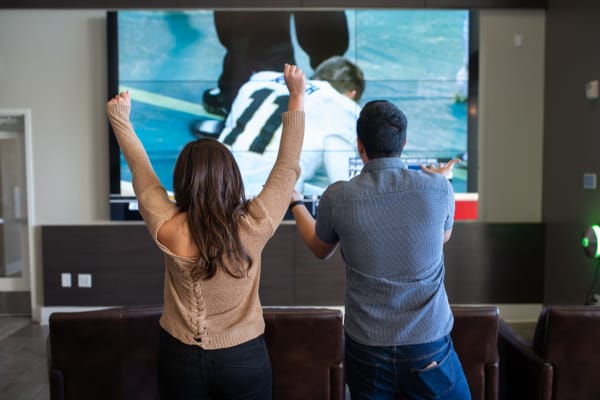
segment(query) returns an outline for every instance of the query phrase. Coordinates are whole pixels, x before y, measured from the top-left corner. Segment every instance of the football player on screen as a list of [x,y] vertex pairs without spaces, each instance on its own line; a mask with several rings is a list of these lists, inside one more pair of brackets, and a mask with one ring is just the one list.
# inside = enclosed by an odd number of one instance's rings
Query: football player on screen
[[[365,88],[365,80],[360,68],[343,57],[335,56],[326,60],[319,65],[306,85],[305,109],[306,113],[305,137],[301,158],[302,173],[295,188],[305,195],[318,195],[332,182],[349,179],[349,158],[356,156],[356,123],[360,110],[358,102]],[[277,155],[281,132],[281,112],[287,108],[288,94],[281,72],[264,71],[256,73],[242,86],[233,102],[231,109],[218,140],[229,146],[241,169],[247,194],[251,196],[259,192],[269,173]]]

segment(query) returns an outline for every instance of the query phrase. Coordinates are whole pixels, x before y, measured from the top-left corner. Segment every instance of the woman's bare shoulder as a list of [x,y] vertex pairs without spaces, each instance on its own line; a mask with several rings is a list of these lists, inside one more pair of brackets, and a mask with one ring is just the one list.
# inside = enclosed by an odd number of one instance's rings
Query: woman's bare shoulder
[[187,214],[183,213],[178,213],[162,224],[157,233],[157,238],[160,243],[168,248],[173,254],[184,257],[193,257],[197,256],[197,249],[190,237],[187,219]]

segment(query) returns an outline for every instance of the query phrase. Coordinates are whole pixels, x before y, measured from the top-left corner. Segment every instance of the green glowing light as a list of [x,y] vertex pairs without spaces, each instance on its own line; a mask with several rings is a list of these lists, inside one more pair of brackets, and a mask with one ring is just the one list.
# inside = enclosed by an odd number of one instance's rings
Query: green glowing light
[[600,258],[600,245],[599,247],[600,241],[600,226],[598,225],[592,225],[592,229],[594,233],[596,245],[596,252],[594,256],[596,258]]
[[587,237],[583,237],[585,238],[582,238],[582,243],[583,247],[587,248],[589,245],[589,239]]

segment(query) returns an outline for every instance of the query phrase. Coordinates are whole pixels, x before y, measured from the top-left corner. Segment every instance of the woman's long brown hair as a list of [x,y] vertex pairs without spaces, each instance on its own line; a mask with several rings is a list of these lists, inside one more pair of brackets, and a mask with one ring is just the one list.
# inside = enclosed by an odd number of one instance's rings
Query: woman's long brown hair
[[240,278],[246,275],[252,264],[252,259],[240,241],[238,226],[240,218],[247,213],[247,201],[244,194],[244,187],[239,168],[231,152],[221,143],[212,139],[199,139],[187,144],[181,152],[176,162],[173,177],[175,200],[180,211],[187,213],[187,220],[191,237],[198,249],[199,256],[194,274],[208,280],[213,277],[219,267],[234,277]]

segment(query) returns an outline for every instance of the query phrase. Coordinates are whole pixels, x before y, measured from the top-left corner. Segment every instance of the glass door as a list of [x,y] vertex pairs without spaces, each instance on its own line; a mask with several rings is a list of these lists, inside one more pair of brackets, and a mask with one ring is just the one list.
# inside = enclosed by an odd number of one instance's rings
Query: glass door
[[[26,119],[27,113],[19,114],[6,114],[6,111],[0,110],[0,297],[6,304],[8,308],[0,311],[4,313],[11,313],[10,307],[12,302],[16,305],[16,313],[23,313],[22,307],[19,309],[18,303],[23,303],[23,295],[27,296],[31,306],[30,291],[30,245],[31,232],[28,208],[28,191],[26,153]],[[19,301],[10,300],[18,297]]]

